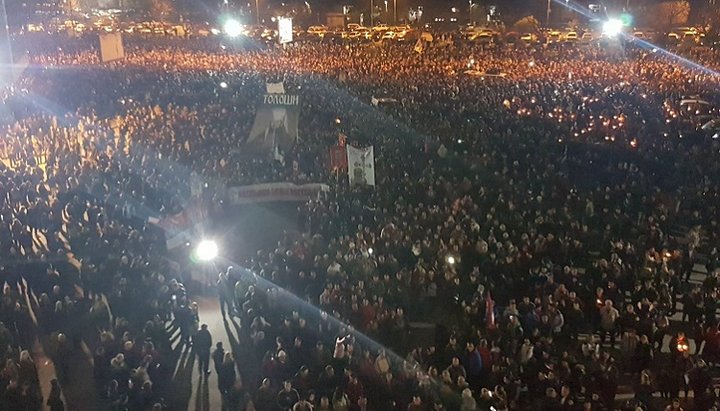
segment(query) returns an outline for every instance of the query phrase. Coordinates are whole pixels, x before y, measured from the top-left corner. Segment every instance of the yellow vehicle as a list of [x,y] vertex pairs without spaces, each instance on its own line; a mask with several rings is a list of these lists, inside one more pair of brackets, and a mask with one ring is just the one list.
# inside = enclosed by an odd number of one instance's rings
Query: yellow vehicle
[[556,30],[553,30],[548,33],[548,42],[550,43],[559,42],[561,39],[561,32]]
[[536,35],[532,33],[525,33],[520,36],[520,38],[521,40],[527,43],[534,43],[538,40]]
[[328,30],[329,29],[325,26],[319,25],[321,26],[310,26],[307,31],[308,34],[321,37],[324,37]]
[[397,35],[394,31],[386,31],[382,36],[381,40],[392,40],[396,39]]
[[43,32],[44,30],[44,28],[42,24],[28,24],[27,27],[27,31],[30,32]]
[[493,35],[492,32],[486,31],[482,31],[480,32],[476,32],[469,36],[468,40],[472,41],[476,41],[482,43],[491,43],[493,39]]

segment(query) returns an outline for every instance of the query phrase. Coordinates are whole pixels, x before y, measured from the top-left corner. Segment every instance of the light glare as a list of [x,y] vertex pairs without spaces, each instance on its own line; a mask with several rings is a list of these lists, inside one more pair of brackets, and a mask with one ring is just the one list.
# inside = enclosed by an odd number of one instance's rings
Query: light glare
[[610,19],[603,23],[603,33],[607,36],[612,37],[616,36],[621,33],[623,26],[623,22],[618,19]]
[[230,37],[235,37],[239,36],[242,32],[243,28],[239,21],[232,19],[228,19],[223,26],[223,32]]
[[203,240],[197,245],[195,253],[199,261],[208,261],[212,260],[217,257],[218,253],[218,247],[216,242],[211,240]]

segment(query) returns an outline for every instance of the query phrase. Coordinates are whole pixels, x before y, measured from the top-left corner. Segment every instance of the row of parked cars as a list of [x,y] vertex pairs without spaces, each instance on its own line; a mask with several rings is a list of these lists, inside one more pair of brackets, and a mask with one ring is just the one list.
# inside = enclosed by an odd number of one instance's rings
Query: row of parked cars
[[155,21],[133,22],[121,22],[111,19],[88,20],[82,21],[69,19],[62,21],[50,21],[46,23],[33,23],[25,25],[22,31],[32,33],[45,33],[66,32],[79,34],[97,32],[117,32],[129,34],[156,35],[169,36],[184,36],[188,33],[185,25],[167,23]]
[[[599,40],[603,40],[605,36],[602,32],[589,29],[540,29],[534,32],[503,31],[486,27],[467,26],[460,29],[463,38],[470,41],[482,43],[493,43],[501,39],[509,43],[522,41],[528,44],[545,43],[549,44],[566,43],[588,43]],[[666,34],[668,44],[687,42],[702,44],[706,36],[699,29],[692,27],[676,27]],[[653,30],[636,30],[626,32],[628,41],[643,41],[657,42],[662,40],[662,35]]]
[[379,24],[372,27],[367,27],[354,23],[350,23],[344,28],[331,28],[321,25],[309,27],[305,34],[311,37],[324,38],[338,38],[352,40],[387,40],[402,41],[408,39],[409,35],[416,30],[407,25],[392,26],[385,24]]
[[497,41],[501,38],[505,41],[511,43],[521,41],[530,44],[535,44],[541,42],[551,43],[574,42],[588,42],[599,37],[591,31],[580,32],[573,30],[566,30],[564,31],[551,29],[532,32],[525,32],[509,31],[503,32],[492,28],[482,27],[466,26],[460,30],[462,37],[469,41],[484,43],[492,43]]

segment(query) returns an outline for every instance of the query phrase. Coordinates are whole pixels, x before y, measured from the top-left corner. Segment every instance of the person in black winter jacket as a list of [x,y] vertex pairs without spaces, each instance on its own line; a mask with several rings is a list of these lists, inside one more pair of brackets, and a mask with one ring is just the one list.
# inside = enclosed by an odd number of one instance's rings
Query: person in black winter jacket
[[208,329],[207,324],[202,324],[201,329],[193,337],[193,348],[198,357],[199,363],[198,362],[199,371],[205,374],[210,374],[209,368],[210,352],[212,344],[212,337]]

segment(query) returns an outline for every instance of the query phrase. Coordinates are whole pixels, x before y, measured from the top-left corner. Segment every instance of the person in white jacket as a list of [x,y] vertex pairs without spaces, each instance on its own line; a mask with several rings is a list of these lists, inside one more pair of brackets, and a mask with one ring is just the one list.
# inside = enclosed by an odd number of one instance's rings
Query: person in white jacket
[[522,365],[526,365],[531,358],[533,358],[534,351],[534,347],[531,343],[529,339],[525,339],[519,350],[519,361]]

